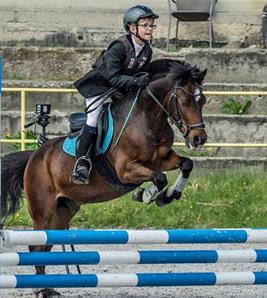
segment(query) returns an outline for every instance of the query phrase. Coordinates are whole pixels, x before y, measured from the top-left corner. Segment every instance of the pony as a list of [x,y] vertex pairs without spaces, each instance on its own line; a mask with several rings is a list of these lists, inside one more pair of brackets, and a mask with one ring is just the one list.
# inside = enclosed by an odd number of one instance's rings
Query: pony
[[[36,150],[15,152],[2,157],[1,178],[1,223],[10,215],[15,213],[19,209],[23,190],[28,206],[29,213],[33,221],[34,230],[55,229],[66,229],[74,215],[79,211],[81,205],[89,203],[98,203],[108,201],[122,196],[133,189],[138,189],[132,194],[135,200],[148,202],[155,201],[158,206],[162,206],[180,198],[184,185],[190,174],[193,164],[189,158],[180,156],[172,149],[174,138],[174,132],[172,125],[176,126],[184,137],[186,145],[192,149],[202,147],[207,140],[207,136],[202,116],[202,109],[206,99],[201,88],[207,69],[202,71],[198,68],[182,61],[167,59],[161,59],[151,62],[150,71],[151,80],[147,87],[140,91],[138,99],[133,107],[133,98],[135,94],[132,90],[123,100],[114,100],[111,107],[114,125],[114,131],[112,140],[106,153],[100,158],[94,160],[89,185],[76,185],[70,179],[75,160],[72,156],[65,153],[62,148],[66,136],[57,137],[49,140]],[[101,164],[104,158],[113,170],[113,179],[106,178],[95,164]],[[180,178],[173,185],[169,186],[165,172],[177,169],[181,170]],[[29,246],[29,251],[50,251],[53,246]],[[147,189],[138,188],[141,184],[148,181],[152,182],[152,186]],[[45,274],[45,266],[36,266],[36,274]],[[46,289],[41,293],[46,297],[55,293],[51,289]],[[123,125],[131,107],[132,113],[127,125]],[[121,138],[117,138],[121,132]]]

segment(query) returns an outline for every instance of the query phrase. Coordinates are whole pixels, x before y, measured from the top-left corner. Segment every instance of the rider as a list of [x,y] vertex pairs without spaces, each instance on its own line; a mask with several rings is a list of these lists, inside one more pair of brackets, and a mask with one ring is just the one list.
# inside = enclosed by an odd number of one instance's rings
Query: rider
[[101,98],[113,87],[124,93],[148,84],[149,80],[148,73],[140,74],[140,76],[133,76],[138,73],[147,71],[152,57],[152,50],[150,46],[153,31],[156,26],[153,21],[159,17],[150,8],[144,5],[137,5],[128,9],[125,13],[123,19],[123,26],[127,33],[111,43],[106,51],[101,54],[93,65],[93,69],[73,84],[85,98],[86,102],[87,120],[82,130],[77,150],[77,155],[72,177],[74,182],[80,184],[88,184],[90,173],[92,167],[91,158],[96,137],[97,119],[102,107]]

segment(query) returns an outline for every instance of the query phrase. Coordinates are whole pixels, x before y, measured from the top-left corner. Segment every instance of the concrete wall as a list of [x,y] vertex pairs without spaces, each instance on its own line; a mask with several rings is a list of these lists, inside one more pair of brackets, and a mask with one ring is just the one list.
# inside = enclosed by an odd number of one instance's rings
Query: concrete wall
[[[92,64],[101,51],[101,49],[60,48],[21,47],[0,47],[0,53],[3,57],[3,78],[15,80],[40,80],[47,81],[51,80],[58,81],[75,80],[84,74],[90,69]],[[193,65],[196,64],[201,68],[208,68],[208,73],[206,78],[206,82],[243,83],[267,83],[267,50],[259,49],[218,49],[211,51],[207,49],[183,49],[176,53],[169,53],[154,49],[154,59],[165,58],[182,59]]]
[[[125,0],[103,0],[98,2],[91,0],[84,1],[82,0],[56,0],[58,1],[46,0],[41,1],[33,0],[26,0],[22,1],[18,0],[9,1],[5,0],[0,0],[0,39],[2,44],[36,44],[49,45],[58,44],[83,46],[107,44],[113,38],[123,32],[122,27],[122,16],[126,9],[131,6],[136,5],[139,1]],[[241,43],[252,44],[259,41],[261,28],[261,13],[266,0],[218,0],[214,22],[217,41],[231,45],[236,45]],[[166,38],[167,34],[168,14],[168,0],[161,1],[155,0],[143,0],[141,2],[153,8],[160,16],[158,23],[159,27],[155,34],[155,38]],[[207,23],[201,23],[193,24],[183,23],[181,27],[180,38],[192,40],[195,39],[207,40]],[[172,37],[174,34],[174,23],[173,21],[172,32]],[[100,37],[98,32],[103,32]]]
[[[27,111],[34,111],[36,103],[48,103],[52,104],[52,111],[81,112],[83,108],[84,100],[82,96],[78,93],[44,93],[26,93],[26,107]],[[262,96],[207,96],[207,102],[204,107],[204,114],[212,114],[216,113],[218,114],[223,112],[223,107],[229,100],[230,97],[243,104],[248,100],[252,100],[252,104],[246,113],[253,115],[267,115],[267,96]],[[73,83],[69,81],[41,81],[31,80],[27,81],[15,80],[4,80],[4,86],[7,87],[54,88],[73,88]],[[205,90],[209,90],[234,91],[238,90],[251,91],[251,90],[258,91],[267,91],[267,84],[257,84],[215,83],[205,83]],[[20,110],[20,93],[16,92],[3,92],[1,106],[3,111]]]
[[[122,24],[122,16],[125,10],[131,6],[136,5],[139,1],[125,0],[103,0],[98,2],[91,0],[45,0],[41,1],[33,0],[0,0],[0,55],[4,56],[3,78],[13,80],[4,82],[4,86],[15,86],[70,87],[73,80],[84,74],[100,51],[104,47],[113,39],[123,33]],[[241,84],[245,90],[266,90],[267,66],[267,59],[266,50],[259,50],[261,37],[261,12],[267,0],[218,0],[214,22],[214,26],[217,46],[224,46],[224,49],[203,50],[187,49],[171,54],[155,49],[155,58],[169,57],[176,58],[182,58],[193,64],[209,68],[207,79],[208,84],[207,89],[217,89],[220,83],[220,90],[240,89]],[[267,142],[266,116],[248,118],[244,117],[207,116],[206,120],[209,132],[209,142]],[[52,99],[47,94],[31,94],[27,103],[28,112],[32,110],[36,102],[52,102],[54,115],[51,120],[54,124],[49,127],[51,133],[66,133],[68,129],[67,116],[69,112],[81,109],[84,101],[79,94],[53,95]],[[18,94],[3,94],[3,103],[2,126],[4,134],[8,132],[14,134],[18,132],[20,123]],[[160,16],[158,27],[154,35],[156,45],[163,46],[167,36],[168,16],[168,0],[142,0],[141,2],[153,8]],[[193,45],[195,40],[207,43],[208,37],[208,28],[207,23],[183,23],[180,27],[179,35],[180,39],[185,41],[185,45]],[[253,103],[252,113],[266,114],[266,97],[257,97]],[[220,112],[223,99],[212,97],[206,107],[209,113]],[[254,155],[264,155],[264,149],[253,150]],[[171,38],[174,36],[174,20],[173,18]],[[48,48],[51,46],[60,46],[69,48]],[[237,47],[251,47],[248,49],[232,49]],[[55,112],[55,109],[62,111],[67,113]],[[22,47],[32,45],[37,47]],[[235,154],[241,154],[240,150]],[[43,49],[39,47],[49,47]],[[251,149],[247,154],[251,154]]]
[[[266,135],[267,127],[266,116],[259,116],[243,115],[239,116],[235,115],[206,115],[204,119],[208,134],[208,142],[212,143],[216,142],[223,143],[267,143],[267,133]],[[50,119],[50,123],[47,127],[47,132],[49,137],[53,137],[59,135],[66,135],[69,130],[69,126],[68,119],[69,113],[53,111]],[[20,115],[19,111],[9,111],[5,112],[3,110],[1,114],[2,134],[2,138],[7,135],[16,136],[20,128]],[[243,155],[256,157],[257,156],[266,156],[266,148],[252,148],[238,149],[220,148],[220,152],[217,148],[206,152],[210,155],[217,156],[215,155],[228,156],[241,156]],[[184,141],[180,133],[174,128],[176,135],[176,141],[183,142]],[[32,113],[27,113],[27,122],[31,122],[34,118]],[[36,131],[40,131],[40,127],[38,127]],[[32,126],[30,129],[34,129]]]

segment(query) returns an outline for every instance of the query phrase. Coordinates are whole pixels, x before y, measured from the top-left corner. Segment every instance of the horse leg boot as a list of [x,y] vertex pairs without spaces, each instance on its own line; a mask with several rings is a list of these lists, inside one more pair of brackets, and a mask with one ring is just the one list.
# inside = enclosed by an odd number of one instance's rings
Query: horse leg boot
[[[152,180],[153,184],[146,188],[142,191],[142,201],[148,204],[152,202],[157,200],[157,198],[161,196],[166,190],[168,184],[167,179],[165,174],[159,171],[155,171],[152,176]],[[140,201],[140,200],[141,199],[137,200]]]
[[84,125],[80,138],[77,150],[76,158],[76,162],[73,170],[72,177],[73,182],[77,184],[89,184],[89,178],[92,167],[91,157],[92,157],[96,135],[96,128],[88,125]]
[[163,195],[157,198],[156,203],[159,207],[163,206],[170,203],[175,199],[177,199],[178,200],[181,196],[182,192],[186,185],[191,172],[193,168],[193,164],[192,160],[188,158],[184,158],[181,165],[180,170],[181,168],[181,173],[175,181],[167,190]]

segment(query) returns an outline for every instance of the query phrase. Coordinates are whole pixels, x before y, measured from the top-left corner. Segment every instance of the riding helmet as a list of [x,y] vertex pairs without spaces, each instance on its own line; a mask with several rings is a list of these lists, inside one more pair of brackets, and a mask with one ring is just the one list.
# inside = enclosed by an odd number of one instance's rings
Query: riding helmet
[[123,19],[123,24],[124,28],[128,33],[129,31],[128,25],[131,24],[136,24],[139,20],[143,18],[150,17],[154,19],[157,19],[159,16],[153,12],[150,8],[144,5],[137,5],[128,9],[125,13]]

